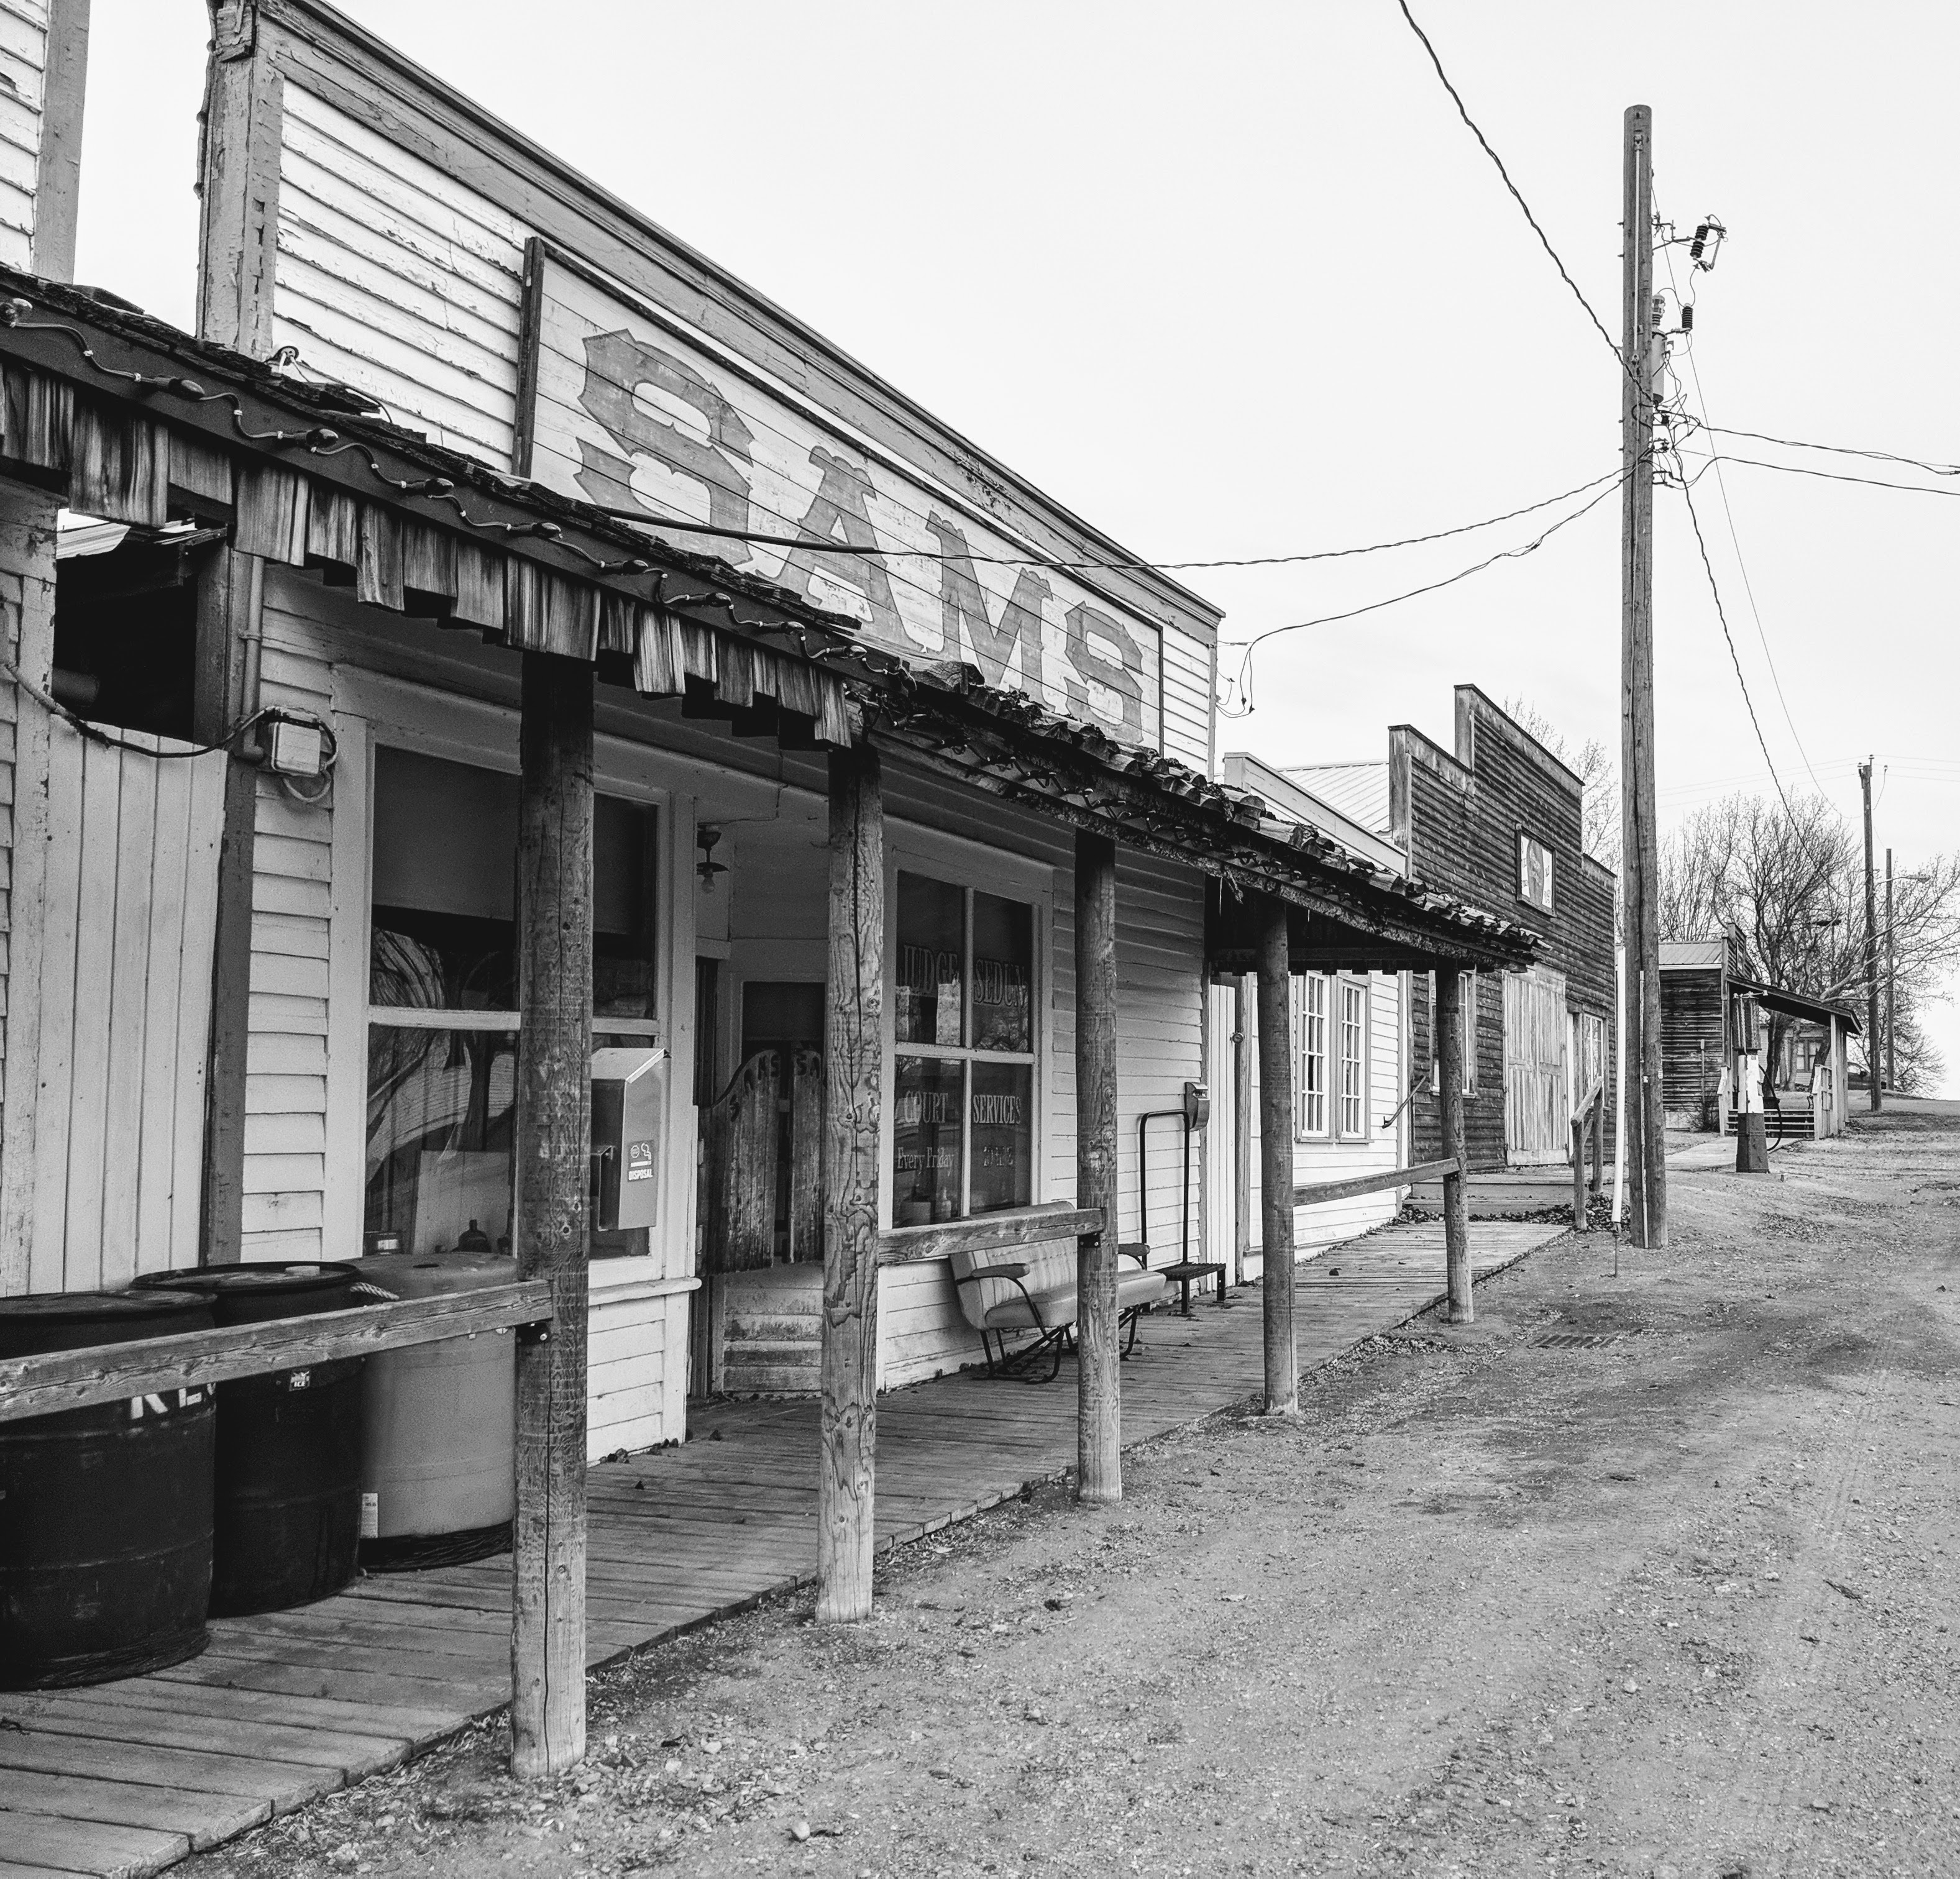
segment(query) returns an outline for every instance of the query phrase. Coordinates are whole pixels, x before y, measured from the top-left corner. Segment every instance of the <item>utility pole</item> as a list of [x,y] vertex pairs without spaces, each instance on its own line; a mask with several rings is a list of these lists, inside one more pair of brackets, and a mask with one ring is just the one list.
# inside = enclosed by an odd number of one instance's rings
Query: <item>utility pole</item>
[[1873,761],[1869,758],[1858,767],[1863,796],[1865,866],[1866,941],[1866,968],[1867,998],[1866,1051],[1870,1111],[1876,1112],[1882,1109],[1881,1064],[1879,1033],[1879,937],[1876,907],[1872,796]]
[[1652,277],[1651,110],[1636,104],[1624,116],[1624,381],[1621,387],[1623,455],[1622,803],[1627,990],[1624,1050],[1628,1074],[1628,1216],[1632,1242],[1640,1248],[1664,1248],[1667,1240],[1659,940],[1658,861],[1653,737],[1652,452],[1654,368]]
[[1886,984],[1885,1040],[1885,1086],[1896,1092],[1898,1087],[1896,1060],[1895,942],[1895,939],[1893,852],[1888,846],[1885,851],[1885,930]]

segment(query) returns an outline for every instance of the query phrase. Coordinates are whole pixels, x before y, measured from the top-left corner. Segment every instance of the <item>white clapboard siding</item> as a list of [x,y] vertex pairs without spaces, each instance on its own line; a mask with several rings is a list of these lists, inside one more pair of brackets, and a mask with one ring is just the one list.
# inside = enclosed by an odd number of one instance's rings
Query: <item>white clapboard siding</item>
[[[1367,1140],[1295,1139],[1292,1175],[1295,1184],[1338,1180],[1392,1169],[1398,1165],[1401,1130],[1381,1125],[1395,1112],[1403,1093],[1400,1084],[1402,1003],[1398,979],[1393,974],[1370,974]],[[1406,1190],[1394,1189],[1295,1210],[1295,1256],[1311,1257],[1388,1222],[1398,1212]],[[1255,1032],[1252,1038],[1252,1172],[1249,1239],[1255,1255],[1262,1244],[1262,1194],[1258,1059]],[[1329,1114],[1338,1099],[1335,1006],[1329,999]],[[1230,1143],[1221,1137],[1216,1152],[1229,1157]]]
[[399,422],[506,469],[511,463],[518,369],[524,229],[514,218],[467,187],[291,81],[285,87],[274,313],[275,342],[295,346],[307,367],[355,386],[380,400]]
[[[261,777],[255,809],[255,853],[250,994],[242,1256],[247,1260],[353,1257],[358,1245],[324,1246],[329,1026],[328,965],[333,808],[296,803],[269,777]],[[261,687],[264,703],[327,717],[331,711],[331,672],[316,628],[283,609],[284,587],[266,599]]]
[[[1203,1079],[1203,885],[1195,871],[1119,849],[1118,917],[1118,1236],[1126,1243],[1144,1238],[1138,1187],[1137,1118],[1145,1111],[1180,1108],[1184,1082]],[[1073,841],[1066,830],[939,781],[906,777],[902,793],[888,790],[888,812],[1051,864],[1055,868],[1051,1004],[1047,1012],[1045,1200],[1073,1200],[1076,1190]],[[897,1388],[978,1360],[978,1341],[964,1319],[943,1261],[886,1270],[881,1276],[880,1387]],[[1148,1230],[1154,1264],[1173,1257],[1179,1243],[1181,1124],[1168,1119],[1151,1124]],[[1203,1243],[1201,1216],[1203,1153],[1194,1140],[1188,1198],[1193,1254]],[[1213,1141],[1212,1153],[1229,1153],[1229,1144]]]
[[116,734],[142,750],[112,749],[56,723],[50,735],[46,924],[40,977],[41,1076],[35,1124],[35,1224],[29,1264],[31,1290],[82,1291],[124,1283],[140,1273],[197,1264],[204,1101],[224,760],[221,754],[150,755],[188,747],[130,732]]
[[37,179],[40,145],[48,33],[48,0],[0,0],[0,262],[17,269],[32,271]]
[[607,1296],[604,1261],[595,1262],[593,1296],[588,1331],[587,1410],[588,1453],[594,1459],[621,1450],[638,1451],[685,1439],[685,1367],[689,1293]]

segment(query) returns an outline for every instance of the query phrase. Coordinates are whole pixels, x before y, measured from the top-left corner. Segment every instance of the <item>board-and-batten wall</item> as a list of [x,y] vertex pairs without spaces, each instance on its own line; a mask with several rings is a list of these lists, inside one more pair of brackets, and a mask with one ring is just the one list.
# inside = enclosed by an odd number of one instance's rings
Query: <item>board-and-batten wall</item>
[[[275,345],[295,346],[306,366],[369,391],[395,420],[505,469],[512,466],[517,404],[525,224],[497,204],[289,78],[283,83],[272,332]],[[1163,749],[1205,771],[1211,760],[1213,651],[1209,641],[1163,619],[1160,698]]]

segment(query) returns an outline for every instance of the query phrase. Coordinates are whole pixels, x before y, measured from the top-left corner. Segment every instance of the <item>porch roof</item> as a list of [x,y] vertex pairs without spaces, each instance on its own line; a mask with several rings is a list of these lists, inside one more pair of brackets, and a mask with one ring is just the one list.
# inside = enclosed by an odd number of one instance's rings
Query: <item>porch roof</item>
[[921,666],[864,644],[855,621],[716,558],[676,547],[648,530],[381,421],[359,393],[298,378],[88,292],[0,269],[0,459],[89,515],[156,528],[180,516],[229,524],[235,549],[348,582],[364,604],[476,630],[494,643],[593,662],[603,677],[795,747],[846,744],[861,734],[914,763],[1201,871],[1219,883],[1214,907],[1227,916],[1247,892],[1274,895],[1293,907],[1302,950],[1348,966],[1527,963],[1538,944],[1530,930],[1376,863],[1314,827],[1270,816],[1264,800],[995,685],[970,666]]
[[1738,978],[1730,978],[1731,991],[1750,996],[1765,1008],[1781,1014],[1825,1025],[1833,1019],[1850,1035],[1862,1035],[1862,1025],[1855,1011],[1840,1004],[1767,984]]

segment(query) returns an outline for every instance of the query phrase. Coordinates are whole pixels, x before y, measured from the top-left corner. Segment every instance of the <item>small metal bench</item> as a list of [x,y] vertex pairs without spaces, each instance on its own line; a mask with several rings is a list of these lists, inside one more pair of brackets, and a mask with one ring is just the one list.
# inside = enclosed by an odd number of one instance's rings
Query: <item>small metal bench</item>
[[[979,1334],[988,1375],[1044,1384],[1055,1378],[1064,1353],[1071,1348],[1078,1313],[1076,1245],[1071,1241],[1028,1250],[1023,1257],[1010,1261],[990,1260],[984,1252],[954,1251],[948,1261],[963,1314]],[[1165,1296],[1169,1283],[1162,1272],[1151,1272],[1125,1246],[1118,1251],[1117,1286],[1119,1334],[1127,1332],[1123,1354],[1134,1348],[1139,1315]],[[1031,1331],[1037,1334],[1031,1342],[1010,1351],[1008,1336]],[[1045,1373],[1036,1374],[1044,1358],[1048,1361]]]

